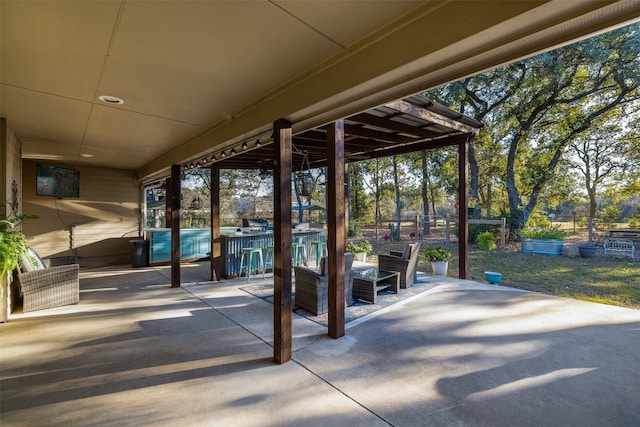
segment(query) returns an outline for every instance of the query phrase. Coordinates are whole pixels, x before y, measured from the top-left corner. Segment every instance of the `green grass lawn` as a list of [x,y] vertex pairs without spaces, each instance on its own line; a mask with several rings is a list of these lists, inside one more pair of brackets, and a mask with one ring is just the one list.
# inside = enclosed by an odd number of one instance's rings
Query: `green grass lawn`
[[[508,249],[489,251],[480,250],[477,245],[470,245],[469,258],[469,271],[470,279],[486,283],[483,271],[494,271],[502,273],[501,285],[559,296],[640,309],[640,260],[631,260],[627,258],[589,258],[524,254],[519,251],[519,243]],[[458,277],[457,245],[449,245],[448,249],[454,254],[449,263],[449,276]],[[430,272],[432,268],[422,255],[418,270]],[[389,244],[374,246],[374,253],[388,253]],[[393,243],[398,247],[404,247],[407,243]]]
[[[469,254],[469,270],[470,278],[484,282],[484,271],[496,271],[502,273],[502,285],[554,295],[640,309],[640,261],[627,258],[588,258],[560,256],[551,256],[527,254],[512,250],[483,251],[473,247]],[[458,271],[457,255],[450,263],[450,274],[457,277]]]

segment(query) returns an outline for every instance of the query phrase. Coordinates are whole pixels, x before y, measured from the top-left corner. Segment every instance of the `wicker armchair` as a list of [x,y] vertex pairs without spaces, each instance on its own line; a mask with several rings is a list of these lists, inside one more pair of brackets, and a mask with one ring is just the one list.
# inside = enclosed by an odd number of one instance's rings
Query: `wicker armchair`
[[[306,310],[315,315],[323,314],[328,312],[328,266],[327,257],[322,257],[320,264],[320,273],[304,267],[294,267],[295,275],[295,305]],[[351,271],[354,259],[354,254],[350,253],[345,253],[345,283],[344,287],[345,301],[345,305],[348,306],[353,304],[352,290],[353,286],[353,281]]]
[[23,311],[26,312],[45,309],[65,305],[79,303],[79,264],[72,264],[34,270],[26,272],[22,272],[20,268],[14,269],[14,279],[22,293],[23,299]]
[[380,270],[400,272],[400,288],[406,289],[414,284],[416,279],[417,267],[420,250],[420,242],[408,245],[404,252],[392,252],[388,255],[378,255],[378,267]]

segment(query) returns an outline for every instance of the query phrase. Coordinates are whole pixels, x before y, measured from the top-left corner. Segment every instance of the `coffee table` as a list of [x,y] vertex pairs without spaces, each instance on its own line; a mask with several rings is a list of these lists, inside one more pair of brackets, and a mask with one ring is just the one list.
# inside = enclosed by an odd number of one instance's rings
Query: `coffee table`
[[352,293],[354,298],[375,304],[378,296],[378,292],[388,289],[397,294],[399,287],[399,272],[385,271],[374,268],[352,271],[353,279],[353,288]]

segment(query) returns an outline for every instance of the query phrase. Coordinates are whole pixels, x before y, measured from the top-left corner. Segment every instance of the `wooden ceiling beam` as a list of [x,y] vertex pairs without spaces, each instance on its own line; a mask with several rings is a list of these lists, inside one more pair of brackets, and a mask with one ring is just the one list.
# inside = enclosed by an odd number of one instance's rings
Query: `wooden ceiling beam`
[[422,107],[403,100],[398,100],[385,104],[385,107],[410,115],[416,118],[444,126],[461,132],[474,134],[474,135],[478,133],[478,129],[455,120],[441,115]]
[[366,124],[372,126],[389,129],[406,134],[415,136],[417,138],[432,138],[437,136],[437,133],[418,126],[412,126],[407,124],[392,120],[393,117],[397,117],[399,115],[395,115],[384,117],[382,117],[367,113],[361,113],[347,118],[356,122]]

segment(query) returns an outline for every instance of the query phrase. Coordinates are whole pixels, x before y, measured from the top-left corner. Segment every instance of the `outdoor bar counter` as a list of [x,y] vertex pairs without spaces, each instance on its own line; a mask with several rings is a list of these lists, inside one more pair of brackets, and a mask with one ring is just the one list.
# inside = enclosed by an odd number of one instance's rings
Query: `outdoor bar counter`
[[[238,232],[231,234],[221,234],[221,276],[224,278],[233,278],[238,277],[241,258],[242,249],[246,247],[251,247],[251,241],[259,241],[262,248],[267,248],[274,245],[274,236],[273,231],[258,231],[256,232]],[[318,229],[310,229],[306,230],[295,230],[291,233],[294,243],[298,238],[302,238],[306,248],[307,257],[311,255],[312,246],[312,242],[320,241],[322,230]]]
[[[265,249],[274,244],[273,231],[235,231],[243,229],[235,227],[222,227],[221,232],[221,277],[226,278],[238,277],[242,248],[251,247],[251,241],[258,241],[260,246]],[[211,230],[207,228],[193,228],[189,229],[181,229],[181,260],[188,260],[209,258],[211,250]],[[152,265],[170,262],[171,246],[171,234],[170,229],[151,229],[145,230],[146,239],[149,240],[149,261]],[[309,229],[307,230],[293,230],[292,238],[295,243],[301,237],[305,245],[307,256],[311,256],[313,248],[312,242],[319,242],[324,231],[320,229]]]

